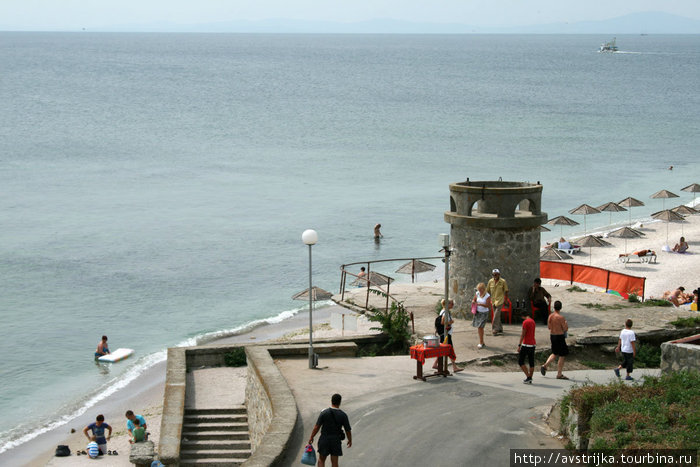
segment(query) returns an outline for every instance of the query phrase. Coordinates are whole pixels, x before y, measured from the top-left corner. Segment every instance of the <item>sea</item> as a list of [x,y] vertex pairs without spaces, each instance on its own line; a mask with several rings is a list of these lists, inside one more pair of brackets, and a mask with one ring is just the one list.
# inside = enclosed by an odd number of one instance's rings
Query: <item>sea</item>
[[[599,44],[611,38],[595,35],[342,35],[39,33],[1,33],[0,38],[0,382],[0,453],[90,410],[98,412],[101,402],[164,358],[167,347],[192,345],[282,321],[304,312],[309,304],[290,297],[308,286],[308,247],[300,240],[303,230],[316,229],[319,240],[312,248],[313,285],[338,292],[341,264],[379,259],[439,256],[438,234],[450,232],[442,214],[449,209],[449,184],[468,179],[540,182],[543,186],[543,209],[551,217],[568,214],[582,225],[565,228],[565,236],[581,233],[584,219],[566,213],[584,202],[594,206],[632,196],[646,203],[632,212],[635,219],[694,198],[680,188],[700,180],[697,164],[700,141],[700,36],[618,35],[619,53],[597,53]],[[104,333],[112,348],[135,348],[134,357],[113,365],[95,363],[92,354]],[[585,216],[588,230],[629,222],[628,213]],[[649,199],[651,194],[665,188],[681,196],[678,200]],[[400,281],[411,281],[387,263],[385,272]],[[542,242],[559,238],[559,226],[542,234]],[[375,243],[372,228],[379,222],[384,238]]]

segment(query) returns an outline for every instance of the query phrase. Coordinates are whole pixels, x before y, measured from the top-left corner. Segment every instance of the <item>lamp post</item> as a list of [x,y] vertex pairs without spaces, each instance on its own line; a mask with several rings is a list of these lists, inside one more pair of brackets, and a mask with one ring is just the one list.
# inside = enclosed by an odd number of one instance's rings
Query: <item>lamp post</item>
[[302,233],[302,240],[309,248],[309,287],[308,291],[309,299],[309,353],[308,351],[309,359],[309,368],[313,370],[317,365],[313,349],[313,340],[312,333],[313,335],[312,320],[313,307],[312,284],[312,247],[318,240],[318,235],[316,231],[309,228]]
[[[449,258],[451,250],[450,249],[450,234],[439,234],[439,243],[441,247],[442,247],[440,251],[444,251],[445,256],[444,260],[445,266],[445,280],[444,295],[445,307],[444,305],[445,313],[445,323],[448,323],[451,319],[449,308]],[[445,331],[445,335],[447,339],[447,331]]]

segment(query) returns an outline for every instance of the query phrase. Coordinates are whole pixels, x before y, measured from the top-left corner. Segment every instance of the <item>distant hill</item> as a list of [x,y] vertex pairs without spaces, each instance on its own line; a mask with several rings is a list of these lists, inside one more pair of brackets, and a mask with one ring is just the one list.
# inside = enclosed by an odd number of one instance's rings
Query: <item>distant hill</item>
[[[607,34],[611,35],[624,34],[700,34],[700,20],[693,19],[661,12],[641,12],[601,21],[590,21],[571,23],[559,23],[510,27],[490,27],[476,26],[458,23],[424,23],[403,21],[392,19],[375,19],[367,21],[347,23],[282,19],[269,19],[258,21],[225,21],[212,23],[192,24],[157,23],[118,25],[86,28],[90,31],[157,32],[265,33],[324,33],[351,34],[355,33],[400,34]],[[4,28],[0,24],[0,29],[11,30]]]
[[378,19],[351,23],[272,19],[257,21],[230,21],[211,23],[186,25],[162,24],[143,25],[138,27],[108,28],[114,30],[190,32],[282,33],[337,33],[442,34],[620,34],[700,34],[700,21],[684,17],[661,12],[645,12],[631,14],[606,20],[571,23],[563,23],[510,27],[480,27],[457,23],[419,23],[388,19]]

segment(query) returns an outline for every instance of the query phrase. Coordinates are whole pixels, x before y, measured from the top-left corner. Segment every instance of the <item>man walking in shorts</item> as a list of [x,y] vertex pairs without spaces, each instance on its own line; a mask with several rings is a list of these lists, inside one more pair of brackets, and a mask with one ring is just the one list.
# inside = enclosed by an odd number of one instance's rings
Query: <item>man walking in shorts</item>
[[318,466],[325,467],[325,460],[330,454],[332,467],[338,467],[338,457],[343,455],[342,450],[342,439],[347,435],[347,446],[349,449],[352,445],[352,436],[351,429],[347,415],[339,408],[342,398],[340,394],[333,394],[331,401],[331,407],[322,411],[319,416],[309,439],[308,444],[313,444],[315,435],[321,430],[321,435],[319,439],[317,451],[319,455]]

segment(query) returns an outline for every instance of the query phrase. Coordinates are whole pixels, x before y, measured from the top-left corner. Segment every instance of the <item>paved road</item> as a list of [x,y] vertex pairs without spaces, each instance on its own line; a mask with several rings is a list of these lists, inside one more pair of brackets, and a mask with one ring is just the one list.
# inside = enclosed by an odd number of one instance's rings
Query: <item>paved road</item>
[[[508,465],[510,448],[562,448],[561,443],[550,435],[551,431],[544,423],[543,418],[555,400],[575,384],[587,381],[602,383],[610,381],[614,376],[611,370],[568,371],[569,381],[556,380],[553,372],[544,377],[536,373],[533,385],[523,385],[523,373],[463,372],[451,377],[433,379],[423,382],[413,380],[411,376],[415,373],[415,362],[404,356],[349,359],[324,359],[319,370],[308,370],[308,361],[303,359],[282,360],[277,363],[293,389],[300,413],[300,418],[285,465],[298,465],[301,454],[319,411],[328,406],[332,393],[339,392],[344,396],[342,407],[348,414],[353,428],[353,448],[344,448],[345,454],[341,460],[341,466],[493,466]],[[636,370],[634,375],[640,377],[643,371]]]

